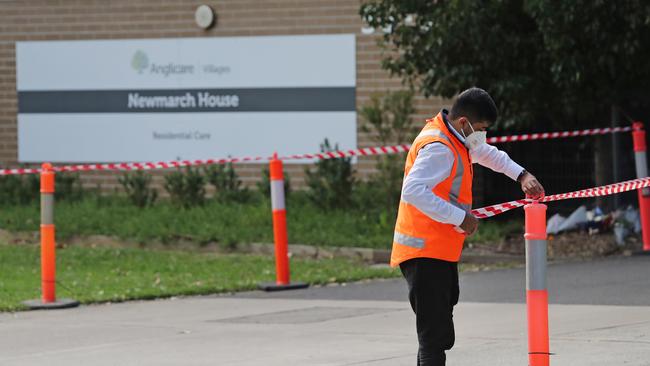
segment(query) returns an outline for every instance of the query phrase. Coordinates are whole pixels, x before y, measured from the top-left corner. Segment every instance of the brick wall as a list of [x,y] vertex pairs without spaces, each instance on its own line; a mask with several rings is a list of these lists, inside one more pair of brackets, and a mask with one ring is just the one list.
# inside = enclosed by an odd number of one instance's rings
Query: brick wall
[[[365,104],[372,93],[401,88],[401,80],[390,77],[380,66],[381,50],[376,46],[377,35],[363,35],[361,31],[362,23],[358,14],[360,0],[238,0],[216,1],[172,0],[102,0],[54,0],[6,1],[0,0],[0,167],[11,167],[17,165],[17,107],[15,69],[15,42],[37,40],[71,40],[239,36],[356,33],[357,61],[357,107]],[[435,113],[446,103],[442,99],[417,96],[416,101],[417,113],[414,117],[414,123],[421,124],[425,118]],[[194,11],[199,4],[211,5],[217,14],[217,26],[207,31],[199,29],[194,23]],[[84,173],[85,184],[89,186],[100,184],[105,188],[116,187],[116,173]],[[238,172],[245,182],[252,183],[259,177],[262,167],[258,165],[243,165],[238,167]],[[361,159],[355,168],[363,178],[372,173],[374,164],[373,159]],[[287,171],[293,178],[294,186],[300,186],[304,165],[287,165]],[[371,136],[358,131],[358,146],[363,147],[375,145]],[[161,182],[161,175],[156,173],[156,181]]]

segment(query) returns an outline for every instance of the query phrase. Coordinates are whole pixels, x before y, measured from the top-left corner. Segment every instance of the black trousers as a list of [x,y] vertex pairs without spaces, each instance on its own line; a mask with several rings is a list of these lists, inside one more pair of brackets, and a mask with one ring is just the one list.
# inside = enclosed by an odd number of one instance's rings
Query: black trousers
[[458,271],[457,263],[429,258],[416,258],[401,263],[400,268],[408,284],[410,304],[416,316],[416,326],[419,345],[417,366],[434,366],[445,365],[446,358],[445,351],[453,347],[455,339],[453,320],[453,307],[457,304],[459,296]]

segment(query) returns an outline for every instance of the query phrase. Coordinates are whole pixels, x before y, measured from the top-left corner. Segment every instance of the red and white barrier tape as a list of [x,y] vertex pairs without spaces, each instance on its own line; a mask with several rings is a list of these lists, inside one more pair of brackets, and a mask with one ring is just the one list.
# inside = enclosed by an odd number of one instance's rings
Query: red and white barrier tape
[[[103,171],[120,171],[166,169],[190,166],[261,161],[266,163],[272,157],[261,157],[256,157],[229,158],[221,159],[193,160],[162,162],[125,163],[85,164],[78,165],[58,166],[53,167],[53,171],[62,172]],[[582,130],[558,132],[540,133],[494,137],[486,139],[488,143],[498,143],[572,137],[605,134],[631,131],[633,127],[608,127]],[[280,157],[281,160],[326,159],[362,156],[382,155],[409,152],[410,144],[374,147],[322,153],[289,155]],[[15,168],[13,169],[0,169],[0,175],[38,174],[42,170],[38,168]]]
[[398,145],[377,147],[373,147],[342,151],[329,152],[310,154],[291,155],[279,157],[279,159],[284,160],[320,159],[326,159],[350,157],[394,154],[404,152],[408,152],[410,148],[410,144],[404,144],[402,145]]
[[[491,137],[487,139],[487,143],[499,143],[562,138],[615,133],[632,131],[634,129],[630,126],[625,127],[613,127],[557,132],[534,133],[528,134],[505,136]],[[399,145],[378,147],[372,147],[353,150],[329,152],[325,153],[307,154],[291,155],[280,157],[281,160],[319,159],[342,158],[347,157],[381,155],[408,152],[410,148],[410,144]]]
[[537,133],[517,135],[507,136],[491,137],[487,139],[487,143],[498,143],[522,141],[528,141],[544,139],[551,139],[572,137],[596,135],[624,132],[628,132],[633,130],[634,127],[628,126],[626,127],[616,127],[598,128],[581,130],[557,132],[553,132]]
[[[271,159],[270,157],[266,158],[260,157],[246,157],[244,158],[208,159],[204,160],[189,160],[162,162],[130,163],[116,163],[94,164],[88,164],[61,166],[54,166],[52,169],[57,172],[70,172],[93,171],[125,171],[142,170],[165,169],[175,168],[189,166],[208,165],[244,162],[267,161]],[[16,169],[0,169],[0,175],[33,174],[37,174],[41,172],[41,168],[18,168]]]
[[[547,202],[578,198],[584,198],[604,196],[649,187],[650,187],[650,177],[646,177],[612,184],[604,186],[592,188],[566,193],[558,194],[547,196],[536,202]],[[494,216],[505,212],[515,208],[521,207],[527,204],[535,202],[533,199],[522,199],[476,209],[470,211],[478,218],[485,218]]]
[[[123,171],[165,169],[192,166],[248,162],[269,162],[273,157],[259,157],[228,158],[220,159],[192,160],[161,162],[129,163],[119,163],[87,164],[60,166],[54,166],[53,170],[57,172],[107,171]],[[298,154],[278,157],[281,160],[327,159],[360,156],[382,155],[391,154],[409,151],[410,145],[397,145],[391,146],[373,147],[341,151],[307,154]],[[0,175],[8,175],[37,174],[41,172],[41,168],[17,168],[15,169],[0,169]]]
[[16,168],[12,169],[0,169],[0,176],[5,175],[15,175],[34,174],[38,174],[42,171],[41,170],[40,168]]

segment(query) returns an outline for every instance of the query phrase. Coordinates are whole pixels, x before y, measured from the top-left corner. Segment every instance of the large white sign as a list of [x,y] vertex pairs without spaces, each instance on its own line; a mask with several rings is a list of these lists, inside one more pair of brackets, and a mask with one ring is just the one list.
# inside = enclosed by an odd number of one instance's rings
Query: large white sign
[[355,35],[319,35],[315,36],[289,36],[83,41],[17,42],[16,47],[18,106],[18,157],[20,162],[97,162],[150,161],[269,155],[276,151],[281,155],[318,151],[320,143],[326,138],[343,149],[356,149],[355,72]]

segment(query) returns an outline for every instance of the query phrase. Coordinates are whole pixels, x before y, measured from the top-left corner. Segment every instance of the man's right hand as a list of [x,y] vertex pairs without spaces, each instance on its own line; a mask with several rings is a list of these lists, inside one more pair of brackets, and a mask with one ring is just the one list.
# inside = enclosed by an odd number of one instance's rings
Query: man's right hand
[[461,229],[465,231],[466,235],[469,236],[473,235],[476,231],[478,227],[478,219],[469,212],[467,212],[463,221],[460,226]]

